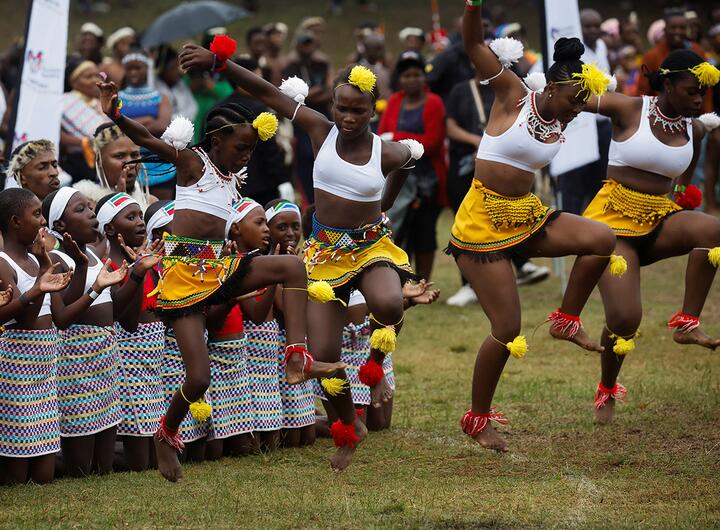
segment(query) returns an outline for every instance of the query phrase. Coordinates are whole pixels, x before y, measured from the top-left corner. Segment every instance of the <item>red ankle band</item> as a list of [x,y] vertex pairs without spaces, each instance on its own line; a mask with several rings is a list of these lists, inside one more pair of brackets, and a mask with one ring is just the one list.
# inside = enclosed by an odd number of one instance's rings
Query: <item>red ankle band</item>
[[551,328],[569,338],[574,337],[582,327],[582,323],[580,317],[562,313],[558,307],[558,310],[550,314],[547,320],[551,322]]
[[616,383],[612,388],[608,389],[600,382],[598,385],[595,396],[595,407],[598,409],[604,407],[608,400],[612,398],[617,401],[624,401],[627,391],[623,385]]
[[678,311],[668,322],[668,327],[676,329],[683,333],[689,333],[696,329],[700,326],[699,318],[688,315]]
[[385,374],[382,365],[379,363],[372,356],[367,360],[368,361],[359,367],[358,375],[360,382],[370,387],[374,387],[381,381]]
[[294,344],[286,346],[285,351],[284,364],[286,364],[291,356],[296,353],[300,353],[303,357],[303,371],[307,377],[309,374],[311,365],[315,360],[308,350],[306,346],[302,344]]
[[179,452],[184,451],[184,444],[180,438],[178,429],[172,430],[168,428],[165,420],[165,416],[162,416],[160,420],[160,425],[155,434],[156,438],[161,441],[172,447]]
[[494,421],[505,426],[509,422],[505,414],[499,413],[493,408],[490,412],[485,414],[475,413],[470,410],[467,411],[460,422],[463,432],[473,438],[485,430],[490,421]]
[[335,446],[338,447],[348,446],[352,448],[360,441],[356,433],[354,424],[349,425],[345,424],[340,420],[336,420],[331,426],[330,430]]

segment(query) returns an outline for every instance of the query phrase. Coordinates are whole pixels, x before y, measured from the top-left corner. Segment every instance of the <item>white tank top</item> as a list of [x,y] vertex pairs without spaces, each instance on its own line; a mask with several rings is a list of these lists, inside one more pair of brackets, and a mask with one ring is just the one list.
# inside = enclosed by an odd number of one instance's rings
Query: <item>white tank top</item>
[[373,134],[373,140],[372,153],[369,161],[364,165],[356,165],[345,161],[337,154],[336,145],[338,134],[337,126],[333,126],[322,145],[314,162],[313,175],[314,187],[345,199],[360,202],[375,202],[381,200],[385,179],[382,170],[382,141],[379,136]]
[[480,142],[476,158],[505,164],[529,172],[533,172],[546,166],[557,154],[561,147],[561,142],[545,143],[535,138],[528,127],[527,118],[533,107],[538,116],[535,100],[537,92],[529,92],[528,96],[512,126],[499,136],[493,136],[485,132]]
[[693,134],[692,119],[685,119],[689,141],[681,146],[669,146],[662,142],[653,134],[650,123],[649,110],[651,97],[643,95],[643,101],[639,127],[631,137],[624,141],[617,141],[612,139],[610,144],[608,165],[618,167],[629,167],[657,174],[673,179],[683,174],[689,166],[693,157]]
[[[11,267],[15,272],[17,279],[16,285],[21,295],[31,289],[35,283],[37,278],[36,276],[32,276],[23,270],[7,253],[0,251],[0,258],[4,259]],[[43,298],[42,305],[38,314],[38,317],[42,317],[51,313],[50,303],[51,299],[49,293],[46,293]],[[39,265],[35,256],[29,255],[30,259],[37,265]],[[6,325],[10,325],[18,322],[14,319],[6,323]]]
[[232,205],[234,200],[233,187],[235,183],[235,178],[226,177],[216,168],[207,155],[200,147],[192,150],[197,153],[204,162],[204,172],[199,181],[190,186],[176,186],[175,210],[192,210],[210,214],[226,221],[233,212]]
[[[86,252],[96,259],[96,265],[87,267],[86,281],[83,293],[84,294],[91,288],[103,266],[102,262],[89,247],[86,247]],[[111,288],[109,287],[104,289],[92,303],[90,307],[96,306],[108,302],[112,302],[111,293]],[[75,266],[74,260],[65,253],[58,250],[52,250],[51,252],[61,258],[69,269],[74,270]]]

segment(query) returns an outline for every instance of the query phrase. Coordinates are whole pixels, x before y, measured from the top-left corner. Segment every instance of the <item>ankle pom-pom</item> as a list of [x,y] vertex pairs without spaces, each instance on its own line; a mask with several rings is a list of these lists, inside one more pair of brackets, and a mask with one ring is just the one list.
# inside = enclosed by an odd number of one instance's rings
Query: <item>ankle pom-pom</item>
[[381,381],[384,376],[384,372],[383,368],[372,356],[367,362],[360,366],[358,371],[358,375],[360,382],[370,387],[374,387]]
[[376,349],[386,354],[394,352],[396,347],[397,334],[392,326],[385,326],[387,327],[377,329],[373,332],[370,338],[370,345],[372,349]]
[[616,383],[613,387],[609,389],[603,386],[602,383],[599,383],[595,395],[595,407],[599,409],[603,408],[609,399],[612,398],[617,401],[624,401],[627,391],[623,385]]
[[720,266],[720,247],[713,247],[715,248],[711,248],[708,252],[708,259],[711,264],[712,265],[716,268]]
[[622,256],[613,254],[610,258],[609,267],[610,274],[614,276],[622,276],[626,272],[628,267],[626,259]]
[[205,401],[198,401],[190,404],[189,407],[190,412],[194,419],[199,422],[203,422],[209,419],[212,413],[212,408],[210,404]]
[[525,336],[521,336],[516,337],[513,341],[507,343],[506,346],[508,350],[513,357],[518,359],[524,357],[528,350],[528,345]]
[[331,285],[324,281],[316,281],[308,285],[308,295],[311,300],[321,303],[326,303],[336,299],[335,294]]
[[635,344],[633,339],[625,339],[619,336],[615,341],[613,348],[614,353],[621,355],[625,355],[631,352],[635,349]]
[[508,420],[505,414],[499,413],[494,408],[489,411],[491,412],[485,414],[475,413],[470,410],[468,410],[462,418],[460,422],[463,431],[469,436],[473,438],[485,430],[488,424],[493,421],[503,425],[508,424]]
[[330,432],[336,447],[340,447],[347,446],[353,448],[360,441],[356,433],[354,424],[346,425],[341,420],[337,420],[330,426]]
[[348,383],[347,380],[338,378],[322,378],[320,381],[322,387],[329,396],[338,396],[344,392]]

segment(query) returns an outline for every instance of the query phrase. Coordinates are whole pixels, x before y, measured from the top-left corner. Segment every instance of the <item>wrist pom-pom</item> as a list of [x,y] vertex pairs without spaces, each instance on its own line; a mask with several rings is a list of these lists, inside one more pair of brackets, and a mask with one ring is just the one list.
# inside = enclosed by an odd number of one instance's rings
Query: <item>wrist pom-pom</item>
[[713,130],[720,126],[720,117],[715,113],[705,113],[698,117],[698,119],[704,126],[708,132]]
[[626,272],[628,267],[626,259],[622,256],[613,254],[610,258],[609,267],[610,274],[614,276],[622,276]]
[[326,303],[335,300],[336,298],[334,290],[330,284],[324,281],[316,281],[308,285],[308,295],[310,300],[321,303]]
[[370,358],[367,362],[360,366],[358,371],[358,375],[360,382],[370,387],[374,387],[381,381],[384,376],[384,371],[381,365],[374,359]]
[[276,133],[279,124],[276,116],[268,112],[261,112],[252,123],[252,127],[257,130],[260,140],[266,141],[272,138]]
[[616,77],[614,74],[612,75],[607,74],[608,82],[607,91],[611,92],[615,92],[617,88],[618,82]]
[[586,92],[585,102],[593,95],[601,98],[608,89],[610,76],[600,69],[594,64],[583,63],[581,73],[573,73],[572,77],[575,81],[582,91]]
[[330,431],[335,446],[340,447],[347,446],[352,448],[360,441],[355,431],[354,424],[346,425],[340,420],[336,420],[331,426]]
[[715,248],[711,248],[708,252],[708,259],[711,264],[712,265],[716,268],[720,266],[720,247],[713,247]]
[[684,209],[693,210],[701,206],[702,202],[702,191],[696,186],[691,184],[691,185],[686,186],[685,191],[675,194],[675,202]]
[[338,378],[322,378],[320,381],[322,387],[327,394],[332,397],[340,395],[344,392],[348,384],[347,380]]
[[357,87],[362,92],[372,92],[375,87],[376,81],[376,77],[374,73],[366,67],[359,65],[353,67],[348,78],[348,82],[352,85]]
[[528,75],[523,80],[530,90],[537,92],[542,92],[547,85],[546,75],[540,72],[536,72]]
[[237,44],[235,40],[226,35],[216,35],[211,43],[209,48],[212,53],[216,56],[217,60],[220,64],[220,68],[218,70],[224,69],[224,63],[231,57],[232,57],[236,50]]
[[309,86],[301,79],[296,76],[283,80],[279,88],[281,92],[298,103],[304,104],[309,92]]
[[415,160],[419,160],[424,154],[424,146],[419,142],[415,140],[411,139],[405,139],[397,142],[405,145],[409,148],[411,153],[411,157]]
[[703,62],[688,70],[696,76],[701,87],[707,87],[716,85],[720,80],[720,71],[714,66],[707,62]]
[[183,116],[179,116],[174,118],[163,133],[161,139],[178,150],[184,150],[190,143],[194,136],[194,126],[190,120]]
[[525,336],[518,336],[512,341],[507,343],[506,347],[510,353],[513,357],[518,359],[524,357],[528,350],[528,346]]
[[189,409],[193,418],[199,422],[203,422],[210,418],[212,411],[211,405],[204,401],[198,401],[190,404]]
[[490,43],[489,47],[497,57],[500,63],[506,68],[510,67],[513,63],[517,63],[522,56],[523,56],[524,50],[523,44],[518,40],[508,37],[503,37],[494,40]]
[[376,349],[386,354],[391,353],[395,351],[396,345],[397,335],[393,327],[389,326],[388,326],[374,330],[370,338],[370,345],[372,349]]

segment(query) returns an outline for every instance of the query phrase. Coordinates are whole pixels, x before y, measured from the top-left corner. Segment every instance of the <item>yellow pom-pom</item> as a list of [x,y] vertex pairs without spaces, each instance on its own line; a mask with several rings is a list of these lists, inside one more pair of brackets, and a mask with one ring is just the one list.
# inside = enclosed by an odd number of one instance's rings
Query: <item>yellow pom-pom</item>
[[525,336],[518,336],[511,342],[507,342],[506,346],[511,355],[516,358],[520,358],[524,357],[528,350],[528,345]]
[[370,340],[370,345],[372,349],[376,349],[386,354],[394,352],[396,347],[397,334],[392,327],[383,327],[375,330],[372,334]]
[[320,382],[323,389],[331,396],[338,396],[344,392],[348,384],[347,380],[338,378],[322,378]]
[[720,70],[708,62],[704,62],[690,69],[689,71],[696,76],[701,87],[715,86],[720,80]]
[[204,401],[198,401],[190,404],[189,409],[193,418],[199,422],[203,422],[210,418],[212,411],[211,405]]
[[589,99],[592,94],[598,97],[602,96],[607,91],[609,84],[609,79],[607,75],[594,64],[583,64],[581,73],[574,73],[573,78],[577,80],[576,84],[580,86],[581,90],[586,92],[585,102]]
[[253,128],[257,129],[260,140],[266,141],[272,138],[275,134],[278,128],[278,120],[276,116],[268,112],[261,112],[252,123]]
[[386,110],[387,106],[387,100],[383,99],[378,99],[375,104],[375,109],[376,113],[380,114],[384,112]]
[[635,344],[633,339],[629,339],[627,340],[621,337],[617,337],[614,344],[613,349],[614,353],[621,355],[625,355],[629,353],[635,349]]
[[626,259],[620,255],[612,255],[610,258],[609,269],[611,275],[616,276],[622,276],[626,272],[628,267]]
[[308,295],[311,300],[322,303],[330,302],[336,298],[334,291],[331,285],[324,281],[316,281],[308,285]]
[[376,84],[376,76],[371,70],[363,66],[357,65],[352,69],[348,78],[348,82],[352,85],[357,87],[362,92],[372,92]]
[[711,264],[716,268],[720,266],[720,247],[713,247],[715,248],[711,248],[708,252],[708,259]]

